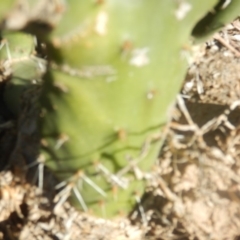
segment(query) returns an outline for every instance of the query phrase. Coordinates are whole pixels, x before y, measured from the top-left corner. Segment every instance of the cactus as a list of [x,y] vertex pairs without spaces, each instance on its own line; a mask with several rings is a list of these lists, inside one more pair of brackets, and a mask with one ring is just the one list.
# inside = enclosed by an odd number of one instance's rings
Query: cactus
[[[4,92],[1,97],[1,99],[8,108],[16,122],[16,127],[17,133],[12,146],[2,150],[2,165],[5,165],[7,156],[8,156],[8,160],[7,164],[12,166],[12,169],[17,176],[21,178],[25,176],[24,166],[31,163],[35,160],[38,153],[38,143],[36,139],[37,129],[37,121],[39,114],[39,96],[41,88],[40,84],[42,75],[45,71],[45,61],[37,56],[35,50],[35,39],[32,35],[17,32],[11,33],[3,31],[2,35],[0,55],[0,62],[3,78],[5,83],[4,86]],[[7,141],[6,147],[10,143]]]
[[22,100],[24,92],[28,89],[38,84],[41,79],[41,76],[44,72],[44,61],[40,59],[35,56],[35,48],[34,39],[32,35],[17,32],[15,33],[3,32],[2,35],[0,58],[2,65],[4,69],[5,77],[11,76],[11,80],[6,83],[5,89],[3,97],[5,103],[14,116],[17,117],[21,113],[22,109]]
[[10,9],[12,8],[15,1],[16,0],[5,0],[1,2],[0,5],[0,21],[2,21],[7,14]]
[[195,38],[195,43],[200,42],[205,40],[215,32],[218,31],[228,23],[235,19],[239,14],[240,10],[240,5],[238,0],[233,0],[229,1],[223,0],[225,1],[219,1],[214,10],[208,13],[202,20],[197,23],[192,32],[193,37]]
[[[39,30],[31,29],[46,46],[46,54],[48,58],[48,69],[44,79],[41,101],[42,108],[40,120],[40,124],[42,135],[42,151],[45,158],[45,163],[60,180],[59,188],[65,186],[59,194],[61,204],[72,191],[72,201],[74,205],[104,217],[110,217],[115,216],[119,213],[126,214],[138,200],[143,190],[145,173],[150,169],[157,156],[161,143],[159,136],[161,126],[166,122],[168,110],[180,88],[187,66],[186,55],[192,30],[195,25],[214,5],[218,1],[214,0],[199,1],[195,0],[188,1],[162,0],[132,0],[79,1],[69,0],[61,20],[57,26],[50,34],[39,34]],[[5,26],[11,26],[6,18]],[[6,97],[11,94],[6,92]]]
[[[144,173],[149,170],[156,158],[162,142],[154,137],[159,134],[161,126],[167,119],[166,113],[176,94],[179,90],[186,70],[186,62],[183,56],[185,47],[195,22],[213,5],[215,1],[210,1],[206,4],[199,4],[197,0],[188,4],[184,2],[178,5],[176,1],[98,1],[94,4],[80,1],[70,1],[66,11],[58,27],[48,37],[48,45],[47,54],[51,60],[49,70],[45,78],[42,99],[43,112],[41,122],[45,148],[46,164],[61,180],[69,179],[69,189],[73,189],[79,201],[78,205],[85,210],[89,209],[96,214],[106,217],[114,216],[118,213],[128,213],[143,190],[144,181],[136,178],[137,173]],[[72,200],[76,205],[77,199]]]

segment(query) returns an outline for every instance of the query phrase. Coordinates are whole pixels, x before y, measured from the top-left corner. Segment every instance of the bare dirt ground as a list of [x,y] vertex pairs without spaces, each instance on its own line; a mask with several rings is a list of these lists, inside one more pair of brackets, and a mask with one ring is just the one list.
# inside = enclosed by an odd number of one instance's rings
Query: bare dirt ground
[[[148,185],[139,209],[132,213],[130,219],[123,218],[112,221],[92,217],[88,214],[78,212],[66,202],[57,208],[55,207],[56,200],[54,187],[56,182],[51,175],[46,172],[44,176],[44,186],[36,186],[25,181],[20,177],[8,170],[0,172],[0,239],[18,240],[33,239],[46,240],[50,239],[73,240],[77,239],[96,240],[139,240],[150,239],[159,240],[163,239],[200,240],[235,240],[240,239],[240,99],[240,21],[236,20],[206,43],[195,47],[189,52],[184,52],[184,56],[189,59],[189,69],[181,91],[177,98],[177,104],[171,115],[172,119],[164,130],[166,138],[158,159],[151,172]],[[8,131],[0,131],[1,145],[6,144],[5,149],[9,149],[8,144],[12,143],[14,136],[14,127],[8,126]],[[41,163],[34,169],[40,172],[42,167]]]

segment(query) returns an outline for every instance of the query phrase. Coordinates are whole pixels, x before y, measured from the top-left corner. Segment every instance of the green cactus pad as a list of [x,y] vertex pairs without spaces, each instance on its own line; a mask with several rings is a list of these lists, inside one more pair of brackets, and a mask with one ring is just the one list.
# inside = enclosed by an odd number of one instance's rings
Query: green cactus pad
[[218,3],[214,10],[210,12],[202,19],[197,24],[193,30],[192,34],[195,38],[195,42],[205,41],[209,36],[218,31],[228,23],[232,21],[237,17],[239,16],[240,10],[240,4],[239,0],[232,0],[230,1],[218,1]]
[[3,0],[5,1],[1,1],[0,6],[0,21],[1,21],[6,17],[6,13],[10,12],[9,11],[13,6],[15,2],[15,0]]
[[40,80],[45,68],[43,61],[35,56],[34,51],[34,39],[32,35],[17,32],[13,33],[3,32],[2,37],[0,55],[0,60],[5,72],[8,76],[9,80],[6,84],[3,98],[7,106],[12,113],[17,117],[21,110],[22,98],[24,91],[28,89],[32,86],[38,84],[39,79]]
[[143,190],[144,181],[138,178],[150,169],[156,158],[162,142],[154,137],[160,134],[161,126],[167,122],[167,114],[181,85],[187,66],[185,57],[188,40],[194,25],[207,11],[213,7],[216,1],[178,1],[138,0],[130,1],[126,0],[118,1],[114,0],[90,2],[72,0],[68,2],[66,11],[58,27],[48,38],[48,47],[47,52],[50,62],[43,89],[41,123],[44,151],[47,166],[53,171],[60,180],[68,181],[68,186],[78,197],[72,200],[79,207],[104,217],[112,217],[120,213],[127,214]]

